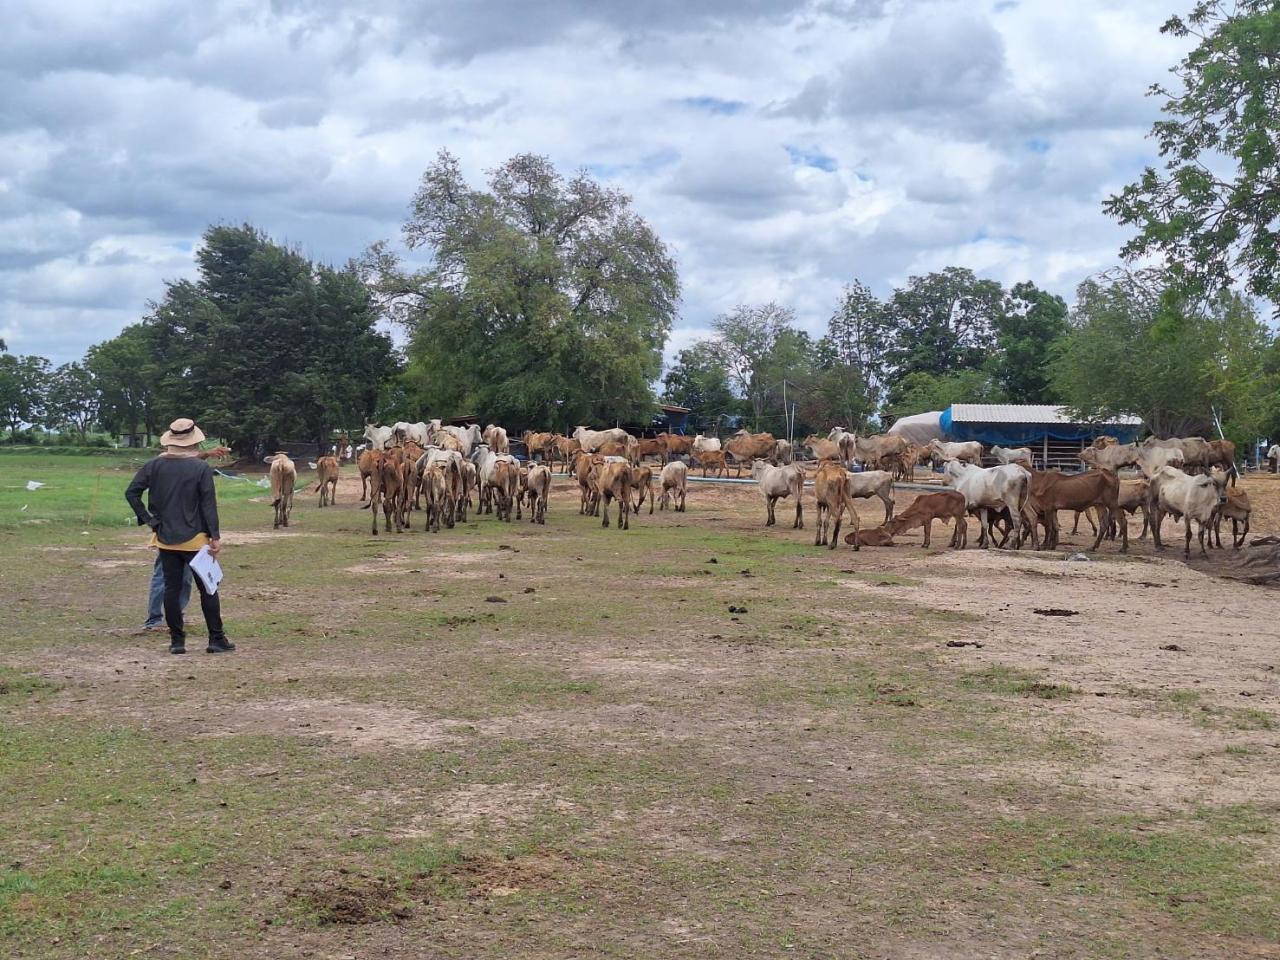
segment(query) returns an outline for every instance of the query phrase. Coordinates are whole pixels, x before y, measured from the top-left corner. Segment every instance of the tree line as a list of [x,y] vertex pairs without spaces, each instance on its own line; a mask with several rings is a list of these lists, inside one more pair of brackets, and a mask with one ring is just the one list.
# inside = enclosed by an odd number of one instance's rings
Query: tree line
[[[363,420],[474,416],[516,428],[561,429],[576,423],[647,423],[658,399],[689,408],[697,427],[733,424],[799,435],[833,425],[880,429],[898,416],[965,402],[1062,403],[1086,420],[1136,413],[1158,434],[1227,432],[1236,441],[1280,434],[1280,343],[1251,296],[1279,303],[1280,116],[1268,106],[1280,99],[1280,29],[1271,4],[1250,0],[1227,5],[1209,0],[1163,29],[1201,42],[1173,71],[1182,89],[1152,88],[1166,110],[1153,132],[1166,161],[1104,203],[1105,212],[1138,231],[1120,255],[1161,262],[1160,268],[1116,268],[1082,282],[1072,305],[1028,280],[1007,288],[960,266],[912,277],[883,297],[861,280],[851,280],[818,337],[801,329],[787,304],[744,304],[715,318],[709,336],[683,349],[663,375],[663,351],[678,313],[680,286],[674,257],[624,193],[581,173],[565,178],[546,158],[520,154],[490,172],[482,188],[467,182],[455,157],[443,151],[425,171],[402,229],[403,258],[381,242],[340,268],[313,262],[250,225],[209,227],[196,254],[198,279],[171,283],[137,323],[56,370],[41,357],[12,355],[0,344],[0,416],[11,440],[29,423],[85,435],[92,427],[153,438],[174,415],[189,415],[247,455],[287,438],[325,441],[331,427],[357,427]],[[1236,175],[1206,173],[1208,159],[1235,161]]]

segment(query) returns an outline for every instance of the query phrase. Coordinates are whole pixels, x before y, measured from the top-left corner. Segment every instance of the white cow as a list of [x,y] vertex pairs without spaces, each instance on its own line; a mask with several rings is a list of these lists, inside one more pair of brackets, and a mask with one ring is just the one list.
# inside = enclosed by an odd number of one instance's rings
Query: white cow
[[571,436],[578,441],[583,451],[589,453],[594,453],[605,443],[611,441],[625,444],[630,436],[626,431],[620,428],[613,428],[597,431],[578,425]]
[[1162,467],[1169,466],[1181,469],[1185,462],[1184,452],[1180,447],[1170,446],[1151,446],[1139,448],[1137,459],[1137,464],[1144,477],[1151,478]]
[[[480,492],[480,505],[477,512],[492,512],[492,497],[490,493],[491,487],[497,487],[494,482],[496,465],[500,462],[510,463],[518,472],[519,462],[513,455],[496,453],[486,444],[478,443],[469,458],[475,465],[477,469]],[[487,506],[489,510],[483,510]]]
[[979,547],[988,548],[988,530],[991,510],[1007,508],[1016,533],[1015,547],[1020,547],[1027,532],[1034,534],[1034,529],[1024,514],[1030,494],[1031,474],[1024,467],[1014,464],[983,468],[956,460],[947,462],[946,469],[953,488],[964,495],[969,508],[977,509],[981,525]]
[[846,480],[846,490],[850,499],[878,497],[884,505],[886,523],[892,518],[894,509],[893,484],[893,475],[890,471],[872,470],[858,473],[850,473]]
[[722,447],[721,439],[714,437],[707,437],[701,434],[696,434],[692,444],[692,449],[694,453],[712,452],[720,451]]
[[1161,525],[1164,515],[1170,513],[1183,518],[1185,525],[1184,557],[1189,558],[1193,519],[1199,523],[1198,537],[1201,555],[1208,557],[1205,547],[1205,534],[1217,509],[1226,502],[1225,490],[1209,475],[1192,476],[1174,467],[1165,466],[1158,469],[1151,478],[1148,493],[1148,507],[1155,548],[1162,551]]
[[796,500],[796,511],[793,529],[803,529],[803,490],[805,478],[804,468],[797,464],[782,466],[773,466],[762,460],[752,460],[751,474],[766,502],[766,526],[775,525],[775,505],[778,499],[794,496]]
[[429,441],[427,424],[423,422],[397,422],[392,426],[393,436],[396,442],[401,444],[411,441],[425,447]]
[[947,462],[960,461],[972,464],[980,464],[983,453],[982,444],[976,441],[960,442],[950,442],[934,439],[929,442],[929,450],[934,460],[940,462]]
[[1137,465],[1141,451],[1137,444],[1113,444],[1102,448],[1094,447],[1085,448],[1079,455],[1079,459],[1088,466],[1106,469],[1116,473],[1121,467]]
[[366,423],[363,436],[372,450],[386,450],[391,446],[394,439],[392,427],[377,426]]
[[1007,448],[997,445],[993,445],[990,450],[991,454],[1002,464],[1024,462],[1029,465],[1032,463],[1032,453],[1029,447],[1013,448]]
[[442,431],[450,434],[456,438],[460,444],[462,456],[470,460],[474,448],[484,442],[480,429],[475,423],[466,428],[449,425],[441,427]]

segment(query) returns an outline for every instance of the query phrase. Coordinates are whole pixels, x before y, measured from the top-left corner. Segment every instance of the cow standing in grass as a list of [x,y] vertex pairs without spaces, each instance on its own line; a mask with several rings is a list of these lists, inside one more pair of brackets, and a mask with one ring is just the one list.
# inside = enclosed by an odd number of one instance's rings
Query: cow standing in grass
[[269,474],[274,514],[273,530],[282,526],[288,527],[296,481],[296,466],[286,453],[279,452],[272,458]]

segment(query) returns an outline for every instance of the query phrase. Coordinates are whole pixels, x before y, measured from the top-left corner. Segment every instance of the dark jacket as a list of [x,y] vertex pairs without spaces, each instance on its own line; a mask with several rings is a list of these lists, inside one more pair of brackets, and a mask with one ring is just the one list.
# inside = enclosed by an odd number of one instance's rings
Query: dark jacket
[[[128,487],[125,496],[137,516],[139,525],[150,525],[155,531],[160,542],[166,544],[181,544],[203,532],[213,539],[220,539],[213,471],[205,461],[197,458],[159,456],[146,463],[137,473]],[[148,491],[149,510],[142,504],[142,491]]]

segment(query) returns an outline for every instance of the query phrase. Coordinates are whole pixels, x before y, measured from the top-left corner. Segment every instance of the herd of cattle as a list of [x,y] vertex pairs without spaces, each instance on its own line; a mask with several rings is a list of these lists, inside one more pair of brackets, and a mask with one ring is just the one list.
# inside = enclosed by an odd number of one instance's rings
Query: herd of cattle
[[[1128,551],[1128,516],[1140,512],[1158,550],[1166,515],[1185,522],[1184,554],[1189,556],[1193,521],[1198,524],[1200,552],[1221,541],[1220,523],[1231,519],[1233,548],[1242,545],[1249,529],[1250,505],[1246,493],[1235,490],[1235,447],[1230,441],[1149,438],[1141,443],[1122,444],[1103,436],[1079,455],[1087,470],[1077,473],[1034,469],[1030,449],[935,441],[919,447],[893,435],[862,437],[836,426],[824,439],[813,434],[797,446],[818,461],[812,482],[818,517],[814,544],[836,548],[846,513],[852,528],[843,539],[854,548],[891,545],[895,535],[920,526],[925,547],[930,545],[933,520],[953,525],[952,548],[966,547],[969,515],[978,517],[980,547],[1032,544],[1034,549],[1056,549],[1060,538],[1059,510],[1086,516],[1095,529],[1094,551],[1105,538],[1121,540],[1121,552]],[[345,438],[315,465],[321,508],[333,503],[341,461],[355,457],[362,482],[361,500],[372,510],[372,534],[378,535],[378,513],[383,513],[383,532],[409,530],[412,511],[422,511],[424,529],[433,532],[465,521],[473,508],[508,522],[528,509],[530,522],[544,524],[555,463],[578,481],[581,514],[600,515],[608,528],[610,506],[616,504],[618,528],[627,529],[644,504],[684,511],[689,463],[723,477],[729,464],[748,469],[766,503],[766,526],[774,525],[777,500],[795,498],[794,528],[804,528],[804,489],[810,475],[787,440],[741,431],[726,439],[668,434],[640,440],[619,428],[600,430],[578,427],[571,436],[526,431],[521,438],[529,455],[524,463],[511,454],[507,431],[498,425],[459,427],[435,422],[366,425],[363,444],[354,451]],[[929,461],[943,469],[950,488],[917,496],[906,510],[895,516],[894,481],[913,478],[915,466]],[[288,526],[297,468],[283,452],[271,459],[270,476],[276,526]],[[884,522],[862,530],[853,501],[873,496],[884,504]],[[647,456],[659,460],[658,474],[643,462]],[[984,456],[997,464],[983,468]]]

